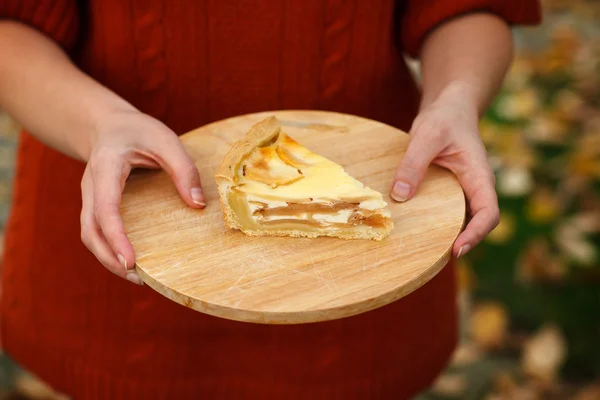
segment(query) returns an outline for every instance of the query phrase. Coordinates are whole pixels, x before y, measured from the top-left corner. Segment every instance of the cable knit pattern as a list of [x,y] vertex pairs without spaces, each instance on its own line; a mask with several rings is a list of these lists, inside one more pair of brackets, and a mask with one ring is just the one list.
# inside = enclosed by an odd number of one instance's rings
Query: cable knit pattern
[[70,50],[76,43],[80,25],[78,10],[77,5],[77,0],[56,0],[52,1],[40,0],[20,0],[16,1],[6,0],[0,0],[0,18],[13,19],[32,26],[56,41],[66,50]]
[[140,103],[140,109],[160,119],[165,119],[167,115],[167,100],[165,89],[167,82],[167,68],[165,58],[165,41],[162,20],[165,4],[164,0],[147,1],[129,0],[133,9],[134,25],[134,43],[136,47],[136,58],[138,77],[140,81],[140,92],[144,94],[144,98]]
[[[6,238],[0,309],[3,349],[18,363],[72,398],[90,400],[217,399],[408,399],[431,382],[450,357],[456,338],[455,272],[452,263],[420,289],[400,301],[362,315],[326,323],[286,326],[247,324],[212,317],[178,305],[146,286],[138,287],[109,273],[81,243],[79,220],[83,164],[55,152],[25,132],[18,148],[14,194]],[[72,52],[78,67],[143,111],[160,119],[179,134],[221,118],[282,107],[298,109],[317,108],[361,115],[407,130],[414,119],[419,100],[417,86],[399,55],[394,36],[394,0],[0,0],[0,17],[19,19],[43,32]],[[436,24],[478,3],[500,4],[495,0],[411,0],[398,28],[403,32],[403,46],[416,52],[424,34]],[[534,4],[532,0],[503,0],[502,12],[510,19],[526,21],[537,18],[522,3]],[[438,333],[436,343],[429,343],[431,331]],[[214,177],[201,171],[203,183]]]
[[356,0],[323,0],[324,16],[324,35],[322,43],[322,53],[323,61],[321,73],[321,99],[324,106],[331,106],[343,93],[345,78],[348,66],[347,62],[352,36],[351,26],[353,21],[353,16]]

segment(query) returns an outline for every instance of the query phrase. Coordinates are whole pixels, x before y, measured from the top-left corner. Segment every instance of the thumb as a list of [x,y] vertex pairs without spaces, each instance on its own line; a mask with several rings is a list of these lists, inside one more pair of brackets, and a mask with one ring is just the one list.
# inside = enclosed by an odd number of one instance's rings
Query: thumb
[[202,188],[199,173],[194,163],[179,140],[175,136],[169,140],[160,144],[161,148],[159,162],[164,170],[171,176],[182,199],[190,206],[196,208],[203,208],[207,205]]
[[427,135],[412,135],[409,145],[400,165],[395,174],[392,185],[391,196],[395,201],[402,202],[406,201],[413,197],[422,181],[432,160],[438,155],[437,146],[426,139]]

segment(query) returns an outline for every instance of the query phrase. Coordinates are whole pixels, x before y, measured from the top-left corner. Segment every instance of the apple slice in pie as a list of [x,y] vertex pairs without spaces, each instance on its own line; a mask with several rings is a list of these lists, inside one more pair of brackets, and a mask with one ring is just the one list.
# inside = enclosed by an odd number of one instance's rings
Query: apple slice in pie
[[250,236],[285,236],[313,238],[323,236],[351,239],[364,239],[383,240],[393,228],[390,209],[380,193],[365,186],[346,172],[343,167],[305,148],[283,132],[279,120],[272,116],[254,125],[243,139],[235,143],[225,157],[216,175],[221,204],[226,225],[230,228],[239,230]]

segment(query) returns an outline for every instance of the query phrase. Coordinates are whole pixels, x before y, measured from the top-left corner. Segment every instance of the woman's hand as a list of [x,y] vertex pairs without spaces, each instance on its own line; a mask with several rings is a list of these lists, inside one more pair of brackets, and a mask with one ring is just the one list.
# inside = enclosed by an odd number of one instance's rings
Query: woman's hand
[[135,261],[134,250],[126,235],[120,213],[121,195],[127,178],[133,167],[162,168],[169,173],[184,201],[191,207],[203,208],[205,204],[198,171],[175,134],[162,123],[140,112],[127,110],[114,113],[100,124],[92,138],[92,147],[81,184],[83,203],[81,213],[81,239],[86,246],[106,268],[115,274],[141,286],[142,281],[132,269]]
[[456,257],[462,256],[485,238],[499,223],[499,212],[497,196],[495,190],[495,177],[487,159],[487,154],[478,132],[478,114],[477,107],[467,89],[457,85],[448,87],[431,103],[421,111],[415,120],[410,132],[411,140],[406,153],[394,178],[391,196],[397,201],[405,201],[413,197],[424,177],[430,163],[449,169],[457,176],[466,196],[470,220],[466,228],[455,241],[453,253]]

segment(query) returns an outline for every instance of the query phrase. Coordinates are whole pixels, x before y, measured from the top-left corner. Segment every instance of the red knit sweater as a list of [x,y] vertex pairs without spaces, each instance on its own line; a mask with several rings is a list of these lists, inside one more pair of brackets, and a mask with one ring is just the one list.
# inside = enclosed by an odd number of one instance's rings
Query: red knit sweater
[[[2,340],[5,351],[42,379],[77,399],[303,398],[352,399],[406,399],[425,387],[445,365],[457,339],[454,272],[451,265],[412,295],[386,307],[359,316],[331,322],[296,326],[265,326],[223,320],[189,310],[144,287],[137,287],[112,275],[102,267],[80,242],[79,216],[81,201],[79,184],[84,166],[50,149],[25,132],[20,140],[12,211],[7,229],[2,279]],[[485,9],[496,13],[512,23],[535,23],[540,19],[536,0],[236,0],[0,0],[0,17],[14,18],[35,27],[58,42],[82,69],[145,112],[160,119],[179,134],[218,119],[255,111],[308,108],[341,111],[375,119],[408,130],[418,108],[418,91],[400,54],[417,55],[425,35],[439,23],[465,12]]]

